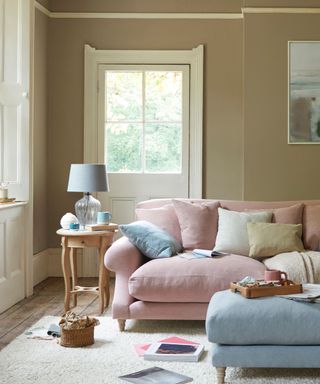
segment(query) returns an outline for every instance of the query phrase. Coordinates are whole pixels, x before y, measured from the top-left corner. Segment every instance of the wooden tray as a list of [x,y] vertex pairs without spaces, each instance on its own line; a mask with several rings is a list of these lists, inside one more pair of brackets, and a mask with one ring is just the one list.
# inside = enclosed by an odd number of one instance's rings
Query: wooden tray
[[14,198],[0,198],[0,203],[3,204],[13,203],[16,199]]
[[264,287],[266,286],[256,287],[245,287],[241,286],[235,282],[230,283],[230,288],[232,292],[239,292],[243,297],[250,298],[263,297],[267,296],[282,295],[298,293],[302,293],[303,289],[301,284],[291,283],[288,285],[270,286]]

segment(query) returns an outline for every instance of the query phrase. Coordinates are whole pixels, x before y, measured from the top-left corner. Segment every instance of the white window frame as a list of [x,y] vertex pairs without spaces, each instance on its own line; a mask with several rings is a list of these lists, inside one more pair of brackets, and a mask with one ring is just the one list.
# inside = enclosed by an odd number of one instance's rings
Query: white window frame
[[189,179],[189,188],[190,198],[202,198],[202,156],[203,124],[203,55],[204,49],[202,44],[191,50],[172,51],[134,50],[97,50],[89,45],[85,45],[84,84],[84,163],[98,163],[99,147],[98,91],[99,65],[126,64],[166,64],[170,65],[185,64],[190,65],[190,138]]
[[[180,123],[182,126],[181,148],[189,148],[189,104],[190,106],[189,97],[189,65],[183,65],[134,65],[99,65],[99,86],[103,87],[104,90],[100,89],[98,104],[98,124],[99,128],[98,149],[98,158],[101,162],[101,159],[106,159],[105,136],[105,75],[106,71],[136,71],[140,72],[153,71],[177,71],[181,73],[182,77],[182,114]],[[187,151],[182,151],[181,164],[180,172],[146,172],[144,161],[140,172],[127,172],[130,174],[159,174],[157,175],[166,174],[180,174],[185,170],[189,169],[189,150]],[[146,124],[144,117],[139,123]],[[144,129],[142,134],[145,140]],[[144,143],[142,146],[144,151]],[[162,123],[160,120],[158,123]],[[110,173],[114,173],[112,172],[108,171]]]

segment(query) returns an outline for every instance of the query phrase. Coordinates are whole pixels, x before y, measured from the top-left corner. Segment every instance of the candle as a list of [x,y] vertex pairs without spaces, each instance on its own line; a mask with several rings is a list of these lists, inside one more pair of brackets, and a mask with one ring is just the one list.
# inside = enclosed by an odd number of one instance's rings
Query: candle
[[4,188],[6,189],[0,189],[0,198],[3,199],[7,199],[8,197],[8,189]]

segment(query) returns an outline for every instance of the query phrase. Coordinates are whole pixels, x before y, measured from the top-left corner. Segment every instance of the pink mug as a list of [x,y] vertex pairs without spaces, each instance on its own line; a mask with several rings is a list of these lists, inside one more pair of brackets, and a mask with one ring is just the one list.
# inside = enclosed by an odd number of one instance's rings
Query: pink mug
[[264,277],[265,281],[274,281],[287,280],[287,275],[285,272],[278,270],[266,270],[264,273]]

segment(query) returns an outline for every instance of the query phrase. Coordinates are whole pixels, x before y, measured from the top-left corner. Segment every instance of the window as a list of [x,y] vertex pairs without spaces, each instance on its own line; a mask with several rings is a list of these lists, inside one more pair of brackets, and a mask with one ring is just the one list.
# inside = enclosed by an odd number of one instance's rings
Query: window
[[128,66],[124,69],[105,69],[105,84],[104,88],[105,94],[105,161],[108,165],[108,171],[118,173],[181,173],[182,165],[182,147],[183,125],[184,113],[188,106],[183,104],[183,86],[184,76],[188,76],[188,68],[174,69],[164,66],[155,66],[146,68],[141,66]]
[[[189,130],[188,134],[182,134],[182,142],[187,142],[187,154],[182,153],[182,172],[176,177],[177,173],[165,174],[178,180],[185,173],[183,169],[186,168],[187,195],[194,198],[202,196],[202,149],[203,85],[203,45],[189,50],[99,50],[85,44],[85,60],[84,67],[85,71],[84,98],[84,162],[105,162],[105,126],[106,122],[105,77],[105,70],[119,70],[120,66],[128,71],[132,67],[137,66],[146,70],[157,69],[161,66],[165,67],[164,71],[179,71],[178,67],[187,67],[189,71],[188,80],[188,87],[182,87],[182,104],[184,104],[184,99],[188,99],[188,115],[185,114],[186,109],[182,107],[182,119],[187,122]],[[138,177],[144,176],[157,177],[157,186],[167,186],[171,183],[159,181],[158,173],[144,173],[130,173]],[[123,175],[127,177],[126,181],[122,183],[120,191],[124,191],[130,183],[128,179],[130,174],[117,172],[110,175],[116,177]],[[164,196],[166,191],[161,192],[159,188],[157,196]],[[145,196],[154,196],[153,194],[145,192]],[[137,196],[136,191],[130,196]],[[180,198],[186,193],[179,193]],[[113,184],[112,191],[117,190]],[[139,184],[147,185],[139,180]],[[151,180],[148,185],[152,185]]]

